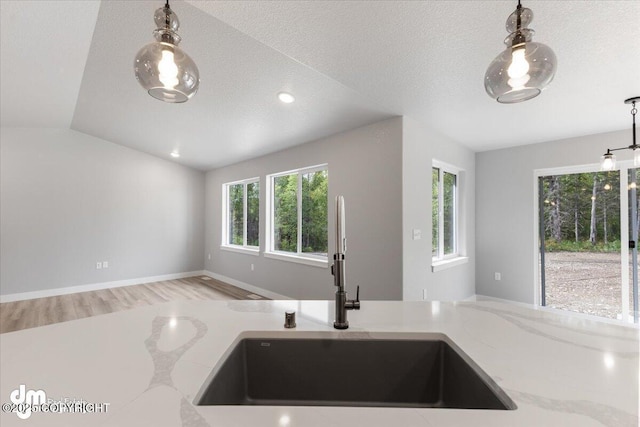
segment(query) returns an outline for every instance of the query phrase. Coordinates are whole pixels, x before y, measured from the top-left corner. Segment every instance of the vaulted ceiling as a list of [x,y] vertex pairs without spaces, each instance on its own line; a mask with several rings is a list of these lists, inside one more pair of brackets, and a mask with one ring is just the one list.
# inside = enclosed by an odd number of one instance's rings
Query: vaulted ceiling
[[[216,1],[170,1],[181,21],[182,48],[195,60],[201,72],[200,91],[185,104],[166,104],[149,97],[133,77],[133,58],[142,46],[152,41],[153,13],[164,1],[26,1],[0,1],[1,27],[1,127],[66,127],[165,158],[175,149],[181,152],[180,163],[205,170],[265,154],[394,116],[406,115],[473,150],[480,151],[629,128],[629,108],[622,100],[640,94],[640,1],[523,1],[523,5],[534,10],[534,40],[551,46],[558,59],[558,71],[553,83],[537,98],[520,104],[502,105],[487,97],[482,83],[486,67],[503,48],[505,19],[515,9],[516,1]],[[275,95],[282,90],[296,95],[295,104],[281,104]]]

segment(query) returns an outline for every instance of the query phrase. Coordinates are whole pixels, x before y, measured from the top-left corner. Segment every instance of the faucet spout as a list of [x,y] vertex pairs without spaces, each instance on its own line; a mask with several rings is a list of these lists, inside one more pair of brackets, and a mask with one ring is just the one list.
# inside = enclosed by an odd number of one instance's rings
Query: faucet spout
[[345,283],[345,258],[346,248],[345,225],[344,200],[343,196],[336,196],[336,252],[333,257],[334,262],[331,268],[331,272],[334,277],[334,284],[337,289],[335,293],[335,315],[334,328],[339,329],[346,329],[350,326],[347,317],[347,310],[360,310],[359,291],[359,285],[357,289],[357,295],[355,300],[348,300]]

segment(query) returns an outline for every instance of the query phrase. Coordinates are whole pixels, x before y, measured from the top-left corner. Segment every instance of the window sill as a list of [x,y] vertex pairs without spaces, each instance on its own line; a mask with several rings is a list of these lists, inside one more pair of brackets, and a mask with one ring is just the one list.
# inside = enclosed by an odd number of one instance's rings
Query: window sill
[[265,252],[264,255],[267,258],[277,259],[279,260],[298,263],[317,267],[324,268],[328,268],[328,260],[301,256],[299,255],[292,255],[281,252]]
[[442,260],[432,262],[432,272],[436,272],[451,268],[459,265],[466,264],[469,259],[468,257],[458,256],[458,257]]
[[241,246],[221,245],[220,248],[221,250],[239,253],[256,256],[259,256],[260,250],[259,252],[259,248],[253,248]]

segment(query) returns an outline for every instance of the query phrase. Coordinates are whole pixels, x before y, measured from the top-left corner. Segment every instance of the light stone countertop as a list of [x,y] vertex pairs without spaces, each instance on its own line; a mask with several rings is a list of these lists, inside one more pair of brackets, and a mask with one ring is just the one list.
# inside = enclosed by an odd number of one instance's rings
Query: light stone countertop
[[[493,301],[448,303],[442,302],[385,302],[363,301],[361,310],[348,312],[351,328],[343,333],[332,328],[333,301],[179,301],[0,335],[0,402],[11,403],[10,393],[22,384],[29,390],[42,390],[53,400],[75,399],[93,403],[109,403],[107,413],[34,413],[26,420],[19,419],[15,413],[0,413],[1,426],[154,426],[209,427],[382,426],[407,427],[491,426],[634,427],[639,426],[639,329],[590,320]],[[365,333],[373,338],[377,332],[440,332],[448,336],[503,388],[519,407],[515,411],[396,408],[230,406],[193,406],[192,400],[218,360],[242,331],[284,331],[284,312],[290,308],[297,311],[297,331],[333,331],[336,335]]]

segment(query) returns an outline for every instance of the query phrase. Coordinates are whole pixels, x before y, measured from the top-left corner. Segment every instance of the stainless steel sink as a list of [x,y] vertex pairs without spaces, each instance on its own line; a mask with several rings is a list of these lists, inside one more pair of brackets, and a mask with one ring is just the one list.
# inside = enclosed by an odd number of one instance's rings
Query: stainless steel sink
[[497,384],[454,343],[444,334],[389,334],[376,333],[374,338],[362,333],[295,332],[275,333],[241,333],[213,370],[193,402],[198,405],[263,405],[286,406],[341,406],[500,409],[516,409],[516,405]]

